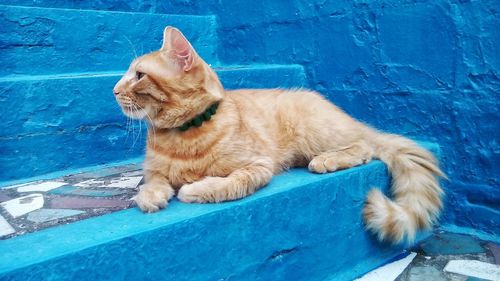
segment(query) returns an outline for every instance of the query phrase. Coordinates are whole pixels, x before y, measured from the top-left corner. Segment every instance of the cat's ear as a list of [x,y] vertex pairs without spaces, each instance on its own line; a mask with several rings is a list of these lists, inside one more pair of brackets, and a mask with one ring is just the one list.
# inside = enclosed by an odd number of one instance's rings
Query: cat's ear
[[160,50],[164,52],[180,66],[182,70],[186,72],[191,69],[197,57],[197,55],[190,43],[178,29],[173,27],[167,26],[164,31],[163,44]]

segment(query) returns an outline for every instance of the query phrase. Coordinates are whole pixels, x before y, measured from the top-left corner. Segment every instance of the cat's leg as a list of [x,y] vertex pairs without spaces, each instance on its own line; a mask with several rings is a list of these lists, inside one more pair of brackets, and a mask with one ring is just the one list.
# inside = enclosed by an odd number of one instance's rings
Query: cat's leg
[[146,183],[141,186],[139,191],[137,195],[132,198],[137,204],[142,211],[150,213],[155,212],[162,208],[165,208],[169,201],[173,196],[176,193],[169,183],[166,178],[160,175],[146,175]]
[[245,167],[236,170],[226,177],[208,177],[196,182],[182,186],[178,193],[178,197],[181,201],[189,203],[192,202],[204,203],[211,202],[219,202],[239,199],[251,194],[268,183],[273,175],[272,169],[273,165],[269,158],[262,158]]
[[314,157],[309,163],[308,167],[311,172],[320,173],[325,173],[357,166],[370,161],[374,155],[373,148],[363,141],[360,141],[343,148],[324,152]]

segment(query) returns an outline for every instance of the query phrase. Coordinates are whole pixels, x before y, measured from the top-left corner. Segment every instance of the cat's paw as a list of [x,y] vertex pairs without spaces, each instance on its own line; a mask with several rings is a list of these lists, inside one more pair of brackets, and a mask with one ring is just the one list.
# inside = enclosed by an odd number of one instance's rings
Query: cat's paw
[[188,203],[208,203],[219,202],[227,200],[227,195],[225,191],[227,189],[228,179],[220,177],[208,177],[203,180],[182,186],[177,195],[178,199],[183,202]]
[[361,165],[370,161],[371,160],[371,156],[362,155],[358,157],[345,156],[341,154],[333,153],[327,153],[324,155],[320,155],[313,158],[309,163],[308,168],[311,172],[323,174],[324,173],[333,172],[339,170],[347,169],[353,167]]
[[314,173],[319,173],[321,174],[329,172],[335,171],[336,169],[335,163],[332,161],[328,161],[328,164],[327,161],[328,159],[320,155],[313,158],[310,162],[308,166],[309,171],[313,172]]
[[153,188],[149,188],[145,185],[142,185],[137,195],[132,198],[137,204],[140,209],[144,212],[150,213],[155,212],[166,207],[168,203],[168,196],[163,191]]

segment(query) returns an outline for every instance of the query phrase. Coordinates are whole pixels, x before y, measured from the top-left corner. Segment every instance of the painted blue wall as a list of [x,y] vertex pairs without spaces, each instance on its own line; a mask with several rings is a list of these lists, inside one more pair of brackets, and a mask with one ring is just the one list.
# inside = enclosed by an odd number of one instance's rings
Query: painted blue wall
[[162,1],[158,0],[112,1],[4,0],[6,4],[129,11],[152,13],[217,15],[218,61],[222,64],[275,63],[280,64],[296,63],[304,66],[312,88],[318,90],[357,118],[384,130],[438,142],[443,148],[443,166],[451,179],[447,184],[447,208],[444,219],[449,222],[470,226],[490,232],[500,233],[499,186],[500,163],[499,136],[500,49],[499,16],[500,1],[494,0],[383,0],[378,1],[348,0],[329,1],[317,0],[308,1],[290,0],[270,1],[266,0],[246,1],[220,0],[205,1],[185,0]]
[[0,77],[11,75],[45,75],[67,73],[126,70],[135,56],[158,49],[161,45],[164,26],[168,23],[177,26],[183,30],[197,48],[200,54],[210,63],[217,63],[216,51],[217,45],[216,31],[217,25],[215,16],[199,16],[167,15],[106,11],[85,11],[73,9],[53,9],[26,7],[0,6],[0,24],[2,31],[0,37],[1,59],[3,66],[0,70]]
[[216,68],[224,85],[229,88],[254,87],[307,86],[306,77],[302,66],[294,64],[281,65],[259,64],[218,67],[217,50],[218,45],[216,15],[172,15],[137,12],[133,3],[128,6],[117,1],[106,1],[112,11],[73,9],[78,8],[100,8],[87,1],[33,1],[32,6],[15,6],[21,4],[31,4],[27,1],[4,1],[0,7],[0,64],[4,66],[0,70],[0,182],[27,178],[55,171],[109,163],[143,155],[146,126],[137,122],[128,123],[119,108],[112,93],[113,86],[135,56],[159,49],[164,27],[168,24],[180,27],[201,56]]
[[[0,135],[0,182],[30,177],[51,172],[124,160],[140,156],[144,154],[146,125],[138,122],[128,122],[116,102],[111,90],[113,86],[121,77],[121,73],[111,72],[109,73],[68,73],[60,75],[38,76],[20,76],[0,78]],[[218,75],[226,87],[231,88],[252,87],[307,86],[303,67],[299,65],[253,65],[248,66],[216,68]]]

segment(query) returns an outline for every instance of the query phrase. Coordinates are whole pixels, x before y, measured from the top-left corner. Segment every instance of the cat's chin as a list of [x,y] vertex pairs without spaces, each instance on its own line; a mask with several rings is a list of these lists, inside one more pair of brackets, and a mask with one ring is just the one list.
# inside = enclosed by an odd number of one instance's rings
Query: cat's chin
[[132,107],[122,106],[122,110],[124,114],[130,118],[135,119],[144,119],[147,115],[147,113],[142,109],[135,109]]

